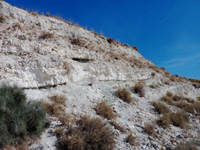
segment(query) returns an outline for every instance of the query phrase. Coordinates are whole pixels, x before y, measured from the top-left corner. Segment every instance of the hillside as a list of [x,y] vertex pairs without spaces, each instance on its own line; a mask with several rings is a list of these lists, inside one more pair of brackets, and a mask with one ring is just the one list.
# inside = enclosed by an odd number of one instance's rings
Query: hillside
[[[58,132],[58,128],[63,128],[63,133],[75,124],[74,120],[82,118],[86,115],[99,118],[104,121],[114,134],[114,150],[149,150],[172,149],[181,143],[191,142],[198,147],[200,136],[200,81],[172,75],[163,68],[156,67],[151,61],[146,59],[137,51],[137,47],[133,47],[126,44],[122,44],[112,39],[96,33],[78,25],[63,20],[55,16],[43,15],[14,7],[3,1],[0,1],[0,84],[6,83],[10,85],[16,85],[24,89],[29,101],[41,101],[48,106],[54,97],[67,99],[55,110],[63,112],[48,114],[51,121],[50,127],[42,134],[40,139],[33,141],[29,145],[29,149],[34,150],[38,149],[49,150],[58,149],[56,142],[60,140],[61,132],[58,137],[54,132]],[[106,105],[111,109],[109,114],[115,114],[112,118],[101,114],[107,110]],[[98,112],[100,103],[105,100],[105,106]],[[62,119],[63,114],[67,115],[67,126]],[[126,137],[133,134],[132,142]],[[184,118],[183,114],[189,117],[187,121]]]

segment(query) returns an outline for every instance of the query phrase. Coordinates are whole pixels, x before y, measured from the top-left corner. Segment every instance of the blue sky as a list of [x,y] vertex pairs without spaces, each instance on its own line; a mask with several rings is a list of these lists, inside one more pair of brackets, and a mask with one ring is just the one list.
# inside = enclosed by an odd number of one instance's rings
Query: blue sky
[[92,29],[100,33],[102,31],[105,36],[114,38],[114,39],[123,43],[126,43],[132,46],[137,46],[141,54],[146,58],[150,60],[158,66],[161,67],[165,67],[167,71],[171,72],[173,74],[200,79],[200,0],[56,0],[5,0],[10,4],[33,11],[44,12],[50,12],[51,15],[56,15],[85,27]]

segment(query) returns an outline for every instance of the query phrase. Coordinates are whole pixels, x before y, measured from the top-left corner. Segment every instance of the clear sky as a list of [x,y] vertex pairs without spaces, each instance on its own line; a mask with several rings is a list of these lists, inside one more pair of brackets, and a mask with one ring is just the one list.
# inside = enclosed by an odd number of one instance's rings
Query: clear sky
[[99,33],[102,31],[105,36],[114,38],[114,39],[123,43],[126,43],[132,46],[137,46],[141,54],[146,58],[150,60],[158,66],[161,67],[165,67],[167,72],[168,71],[173,74],[200,79],[200,0],[5,0],[10,4],[33,11],[44,12],[50,12],[51,15],[56,15],[85,27],[89,29],[93,29]]

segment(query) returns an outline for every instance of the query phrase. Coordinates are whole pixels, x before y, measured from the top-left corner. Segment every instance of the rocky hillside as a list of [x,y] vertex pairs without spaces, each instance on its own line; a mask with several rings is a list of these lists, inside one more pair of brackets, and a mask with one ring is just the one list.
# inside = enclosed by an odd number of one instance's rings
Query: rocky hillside
[[[159,68],[150,61],[146,59],[137,51],[137,47],[133,47],[126,44],[122,44],[112,39],[96,33],[78,25],[65,21],[55,16],[43,15],[14,7],[3,1],[0,1],[0,83],[6,83],[10,85],[16,85],[24,89],[29,101],[43,101],[51,122],[50,127],[42,134],[40,139],[30,142],[29,149],[40,149],[47,150],[60,149],[59,145],[65,143],[71,143],[62,140],[63,134],[77,125],[76,120],[83,119],[86,115],[92,118],[98,118],[105,123],[107,128],[112,132],[112,138],[113,147],[109,149],[122,150],[149,150],[172,149],[181,143],[186,143],[190,146],[196,147],[200,146],[200,81],[172,75],[163,68]],[[57,103],[55,99],[62,99],[62,103]],[[49,112],[49,107],[53,107],[50,113]],[[68,116],[63,120],[63,115]]]

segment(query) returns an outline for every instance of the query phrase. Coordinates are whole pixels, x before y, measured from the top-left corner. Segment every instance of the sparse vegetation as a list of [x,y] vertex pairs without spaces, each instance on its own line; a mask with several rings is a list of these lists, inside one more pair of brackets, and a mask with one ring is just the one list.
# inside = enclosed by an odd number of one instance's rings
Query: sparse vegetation
[[160,86],[156,84],[152,84],[148,86],[151,87],[149,88],[155,89],[159,87]]
[[155,75],[155,72],[152,72],[151,75],[153,77],[155,77],[156,73]]
[[187,114],[183,111],[180,111],[176,113],[171,113],[170,116],[170,120],[173,125],[179,127],[184,128],[185,127],[187,122],[189,122],[189,118]]
[[111,107],[112,106],[107,105],[107,101],[105,100],[103,100],[103,101],[97,104],[94,109],[95,109],[96,113],[101,116],[102,116],[107,119],[109,120],[114,118],[117,117],[116,113],[115,113]]
[[51,102],[50,100],[50,102],[42,101],[42,102],[44,106],[44,110],[51,115],[52,115],[59,117],[57,118],[62,117],[63,113],[64,115],[65,110],[63,106],[65,106],[65,104],[66,98],[64,96],[54,95],[50,97]]
[[157,136],[156,135],[155,130],[155,126],[153,124],[147,123],[146,123],[144,127],[145,132],[149,135],[153,137]]
[[21,89],[16,86],[11,87],[6,85],[3,85],[0,89],[0,111],[1,115],[0,116],[0,146],[1,148],[6,145],[9,144],[18,144],[23,140],[25,136],[35,136],[39,135],[46,126],[48,122],[47,123],[46,115],[43,109],[43,105],[41,103],[37,102],[26,102],[26,97],[22,89]]
[[168,128],[171,123],[170,120],[170,113],[166,113],[164,114],[162,115],[164,116],[158,117],[160,118],[156,120],[157,124],[165,129],[166,128]]
[[171,150],[198,150],[197,145],[200,146],[200,144],[196,144],[195,142],[188,142],[184,143],[181,143]]
[[46,12],[46,16],[49,17],[50,17],[50,13],[48,12]]
[[137,83],[136,83],[134,87],[132,87],[131,91],[134,91],[132,92],[137,93],[140,97],[144,97],[145,95],[144,91],[144,87],[143,83],[139,82]]
[[107,42],[110,44],[115,42],[114,39],[110,38],[107,38]]
[[89,116],[84,116],[76,122],[76,126],[70,128],[66,131],[64,132],[57,132],[57,135],[59,139],[57,143],[59,150],[111,150],[114,148],[115,142],[114,138],[115,136],[110,127],[104,122],[101,119],[97,118],[92,118]]
[[49,39],[53,38],[54,34],[52,33],[47,32],[43,31],[39,37],[39,39]]
[[125,129],[119,125],[116,121],[112,121],[109,123],[113,126],[115,126],[113,127],[121,132],[125,132]]
[[133,48],[134,49],[137,51],[138,51],[138,49],[135,45]]
[[175,113],[170,112],[165,114],[164,114],[156,121],[158,125],[164,128],[170,127],[168,126],[171,124],[178,127],[183,128],[184,128],[189,121],[189,118],[186,112],[184,111],[179,111]]
[[169,108],[163,103],[159,102],[152,102],[151,105],[154,106],[154,107],[159,114],[162,114],[170,112]]
[[125,88],[121,89],[122,88],[118,89],[119,90],[115,91],[115,95],[124,101],[128,103],[131,103],[132,99],[131,97],[131,93],[126,89]]
[[5,21],[5,17],[1,14],[0,15],[0,23],[3,23]]
[[185,102],[179,102],[175,104],[175,106],[180,108],[185,111],[193,114],[195,113],[195,110],[194,105],[189,104]]
[[75,38],[71,38],[71,44],[80,46],[81,44],[79,36],[78,38],[73,37]]
[[130,133],[126,138],[126,142],[130,144],[131,146],[135,146],[136,144],[136,137],[131,134],[133,133]]

